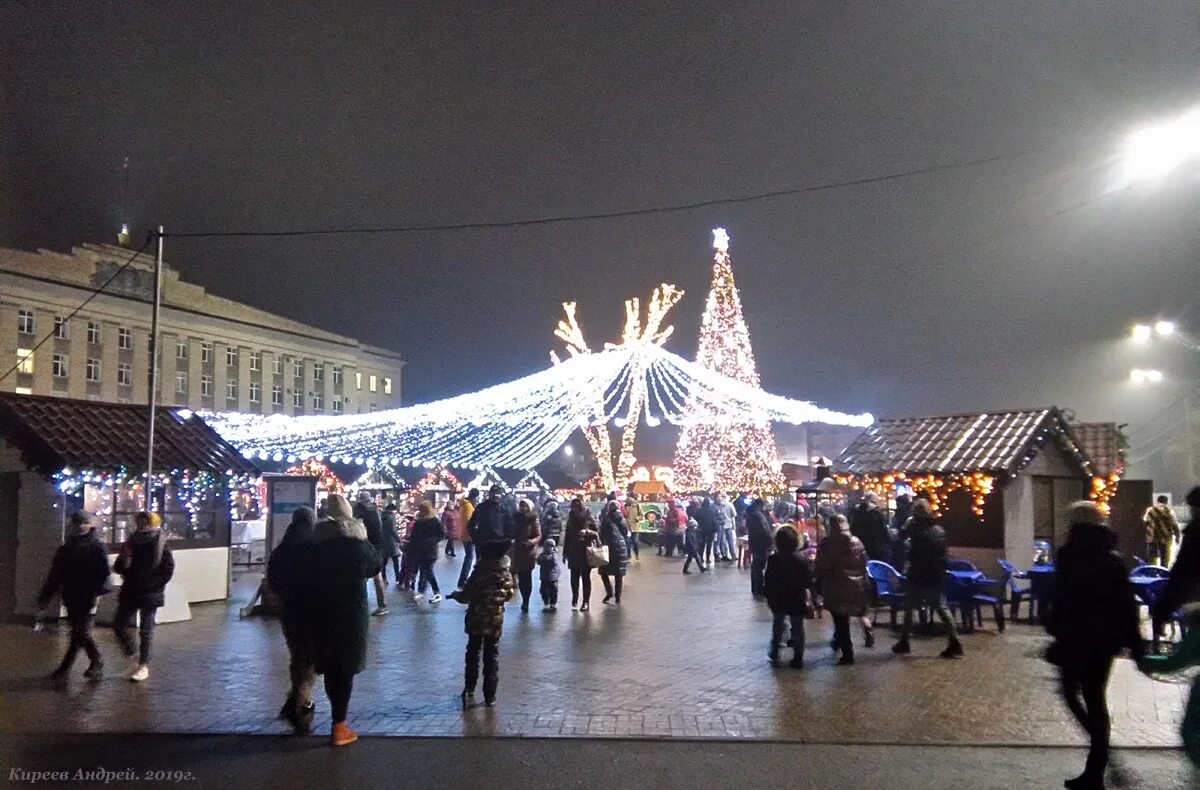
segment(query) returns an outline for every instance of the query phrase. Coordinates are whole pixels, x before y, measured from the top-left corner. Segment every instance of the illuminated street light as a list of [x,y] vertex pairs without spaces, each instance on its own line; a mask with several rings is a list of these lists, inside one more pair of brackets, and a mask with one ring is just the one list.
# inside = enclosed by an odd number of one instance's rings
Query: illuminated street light
[[567,456],[572,456],[574,451],[572,446],[568,444],[563,447],[563,454]]
[[1138,385],[1145,383],[1161,383],[1164,377],[1161,371],[1150,369],[1145,369],[1133,368],[1130,373],[1130,380],[1133,384]]
[[1166,320],[1160,320],[1155,323],[1154,328],[1155,333],[1161,337],[1167,337],[1172,335],[1176,330],[1176,325],[1174,322]]
[[1200,159],[1200,109],[1196,109],[1169,121],[1145,127],[1130,135],[1126,143],[1121,166],[1120,185],[1126,186],[1136,181],[1150,180],[1162,177],[1190,161]]
[[1133,340],[1140,343],[1149,340],[1154,329],[1149,325],[1145,324],[1136,324],[1132,327],[1131,336]]

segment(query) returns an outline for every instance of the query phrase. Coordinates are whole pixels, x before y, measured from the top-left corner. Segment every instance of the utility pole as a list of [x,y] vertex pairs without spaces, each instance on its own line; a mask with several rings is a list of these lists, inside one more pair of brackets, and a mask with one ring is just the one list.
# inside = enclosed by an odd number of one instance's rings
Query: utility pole
[[164,233],[164,229],[161,225],[157,227],[154,278],[152,324],[150,338],[150,367],[148,400],[149,408],[149,432],[147,454],[147,466],[145,490],[146,512],[153,512],[153,469],[159,362],[159,324],[161,301]]

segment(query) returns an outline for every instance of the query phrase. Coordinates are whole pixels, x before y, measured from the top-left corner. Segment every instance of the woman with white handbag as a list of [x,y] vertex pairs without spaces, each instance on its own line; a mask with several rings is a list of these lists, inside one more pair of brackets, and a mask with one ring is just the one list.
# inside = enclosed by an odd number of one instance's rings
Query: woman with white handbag
[[[571,501],[564,536],[564,548],[563,555],[571,571],[572,609],[578,607],[579,611],[588,611],[591,591],[591,569],[607,563],[607,556],[601,558],[601,550],[606,556],[608,547],[596,548],[598,534],[594,517],[579,497]],[[580,604],[580,588],[582,584],[582,604]]]

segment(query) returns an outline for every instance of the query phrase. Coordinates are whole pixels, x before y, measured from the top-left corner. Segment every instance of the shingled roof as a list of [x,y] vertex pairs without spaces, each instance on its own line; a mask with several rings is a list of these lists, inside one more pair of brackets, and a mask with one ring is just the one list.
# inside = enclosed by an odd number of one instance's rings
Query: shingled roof
[[[145,465],[150,407],[143,405],[100,402],[41,396],[0,393],[0,432],[9,443],[17,447],[28,466],[48,474],[69,467],[98,470],[113,470],[123,467],[137,469]],[[154,452],[155,468],[254,474],[259,470],[197,416],[182,416],[171,409],[159,407],[157,411]]]
[[[853,475],[880,474],[901,471],[912,474],[947,474],[977,472],[1014,474],[1026,461],[1030,450],[1052,433],[1073,436],[1071,428],[1060,411],[1054,407],[1040,409],[962,414],[917,418],[880,419],[849,446],[834,463],[835,472]],[[1085,453],[1080,452],[1082,466],[1090,472],[1091,464]]]

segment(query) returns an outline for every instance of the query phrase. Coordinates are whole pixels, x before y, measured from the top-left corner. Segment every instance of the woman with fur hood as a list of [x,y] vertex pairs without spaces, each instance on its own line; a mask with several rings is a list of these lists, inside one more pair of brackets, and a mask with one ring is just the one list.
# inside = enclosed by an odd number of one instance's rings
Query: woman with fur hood
[[345,723],[355,675],[365,668],[369,614],[364,580],[373,578],[380,566],[379,554],[368,541],[364,524],[353,517],[351,506],[344,496],[332,493],[326,501],[328,517],[316,525],[313,536],[314,547],[308,572],[309,608],[317,672],[324,675],[324,685],[332,710],[331,744],[342,747],[357,740],[357,735]]

